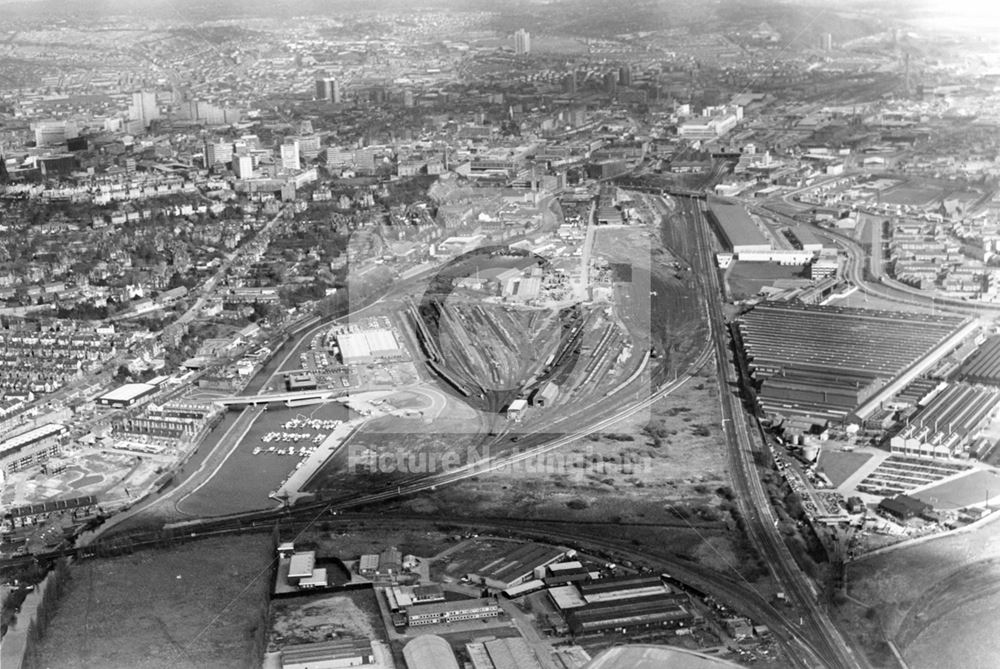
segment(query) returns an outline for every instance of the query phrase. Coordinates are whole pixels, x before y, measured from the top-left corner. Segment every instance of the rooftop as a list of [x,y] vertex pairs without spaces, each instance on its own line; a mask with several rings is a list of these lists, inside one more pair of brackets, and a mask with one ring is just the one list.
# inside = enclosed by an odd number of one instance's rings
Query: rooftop
[[129,383],[121,386],[101,396],[97,399],[109,402],[128,402],[139,398],[156,390],[157,386],[146,383]]
[[8,439],[0,443],[0,455],[19,450],[22,448],[35,442],[60,433],[66,431],[66,426],[59,423],[49,423],[33,429],[29,431]]
[[291,556],[289,567],[289,578],[308,578],[312,576],[315,563],[315,551],[309,551],[307,552],[296,553]]
[[720,200],[710,200],[710,212],[714,219],[732,247],[745,246],[769,246],[770,242],[758,228],[756,224],[742,205],[730,204]]

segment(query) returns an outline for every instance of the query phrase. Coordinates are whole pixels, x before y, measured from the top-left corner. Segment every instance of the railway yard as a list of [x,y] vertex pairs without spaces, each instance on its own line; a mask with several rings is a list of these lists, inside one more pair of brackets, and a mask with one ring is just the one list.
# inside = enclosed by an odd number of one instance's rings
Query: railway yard
[[[738,383],[723,388],[713,361],[704,279],[695,269],[705,256],[695,213],[680,210],[674,200],[635,193],[632,201],[647,225],[590,227],[561,238],[568,246],[548,259],[524,249],[476,249],[445,264],[434,276],[392,294],[347,320],[318,325],[301,337],[258,388],[276,398],[228,416],[208,437],[220,457],[192,461],[194,475],[163,492],[118,529],[127,533],[157,517],[177,530],[213,517],[243,518],[282,506],[373,505],[398,516],[511,519],[593,526],[609,541],[650,549],[667,541],[672,555],[752,584],[760,595],[775,601],[784,582],[753,555],[759,549],[731,534],[735,503],[726,451],[726,402]],[[996,344],[972,318],[917,310],[913,313],[766,302],[741,310],[732,326],[759,412],[772,436],[764,438],[785,491],[799,499],[804,519],[823,527],[852,527],[843,544],[846,558],[974,522],[976,508],[1000,498],[992,470],[974,459],[927,462],[921,448],[987,457],[999,437]],[[918,512],[904,519],[882,511],[893,496],[909,497],[940,515]],[[780,504],[773,524],[787,536],[798,533]],[[574,436],[577,423],[609,425]]]

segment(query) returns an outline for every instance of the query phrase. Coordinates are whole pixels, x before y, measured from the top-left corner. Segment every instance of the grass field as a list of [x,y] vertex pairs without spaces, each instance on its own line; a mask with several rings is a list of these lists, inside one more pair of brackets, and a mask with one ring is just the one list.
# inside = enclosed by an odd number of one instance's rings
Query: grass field
[[391,546],[397,547],[404,555],[411,554],[421,557],[432,557],[454,543],[454,536],[435,529],[432,524],[407,523],[407,527],[395,526],[386,522],[370,523],[359,522],[346,527],[340,523],[326,530],[321,520],[314,528],[299,537],[285,537],[289,540],[295,538],[296,546],[302,550],[316,550],[321,555],[335,555],[344,560],[357,559],[361,554],[378,553]]
[[719,491],[728,485],[726,462],[719,425],[717,396],[713,381],[699,375],[677,394],[655,404],[648,423],[640,417],[624,420],[609,431],[578,442],[532,465],[502,469],[399,502],[399,508],[415,513],[526,518],[569,522],[596,523],[594,533],[621,538],[622,543],[660,548],[668,544],[675,552],[723,570],[741,562],[739,540],[727,525],[726,501]]
[[1000,477],[996,472],[988,470],[978,470],[976,471],[931,487],[913,495],[913,496],[938,508],[947,510],[954,509],[975,505],[984,504],[987,497],[995,497],[1000,494]]
[[933,187],[923,188],[911,185],[905,185],[890,189],[881,196],[881,202],[888,204],[897,204],[915,206],[926,206],[943,196],[943,192],[938,189]]
[[520,466],[494,470],[429,495],[416,497],[408,504],[421,513],[455,508],[470,514],[597,520],[618,519],[637,522],[677,519],[675,505],[712,504],[715,489],[726,484],[725,458],[719,425],[717,395],[712,381],[701,376],[693,378],[681,391],[654,404],[649,416],[642,414],[622,421],[615,427]]
[[895,640],[910,666],[921,669],[936,667],[995,667],[1000,657],[1000,618],[983,613],[1000,608],[1000,523],[994,521],[975,531],[950,536],[889,552],[848,565],[849,594],[862,604],[847,602],[841,606],[840,614],[846,625],[877,654],[884,651],[878,642],[880,628]]
[[845,481],[869,460],[873,456],[867,453],[849,452],[823,449],[820,454],[817,465],[819,471],[825,474],[831,481],[834,487],[840,486]]
[[41,649],[39,666],[66,669],[163,669],[185,667],[210,669],[241,668],[249,666],[253,635],[260,633],[267,602],[271,541],[267,534],[199,541],[168,549],[143,551],[117,558],[85,561],[72,567],[68,590],[60,602]]

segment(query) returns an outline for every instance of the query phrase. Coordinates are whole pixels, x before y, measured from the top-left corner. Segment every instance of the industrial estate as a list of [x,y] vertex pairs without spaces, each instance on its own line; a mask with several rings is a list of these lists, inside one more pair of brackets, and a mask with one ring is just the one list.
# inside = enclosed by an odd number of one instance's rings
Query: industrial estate
[[928,668],[997,665],[996,605],[1000,495],[1000,117],[1000,49],[991,30],[952,7],[811,3],[550,2],[304,3],[66,3],[6,2],[0,56],[0,503],[3,668],[628,669],[651,667]]

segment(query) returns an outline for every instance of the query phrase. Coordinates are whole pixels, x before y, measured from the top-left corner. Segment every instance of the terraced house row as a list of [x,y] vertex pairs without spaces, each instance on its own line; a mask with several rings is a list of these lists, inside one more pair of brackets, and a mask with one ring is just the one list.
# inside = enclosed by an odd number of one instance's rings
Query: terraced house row
[[0,331],[0,390],[4,397],[23,397],[31,393],[51,392],[80,375],[89,365],[102,363],[112,358],[118,351],[119,339],[112,329],[80,328],[55,331],[41,331],[36,328],[18,328]]

